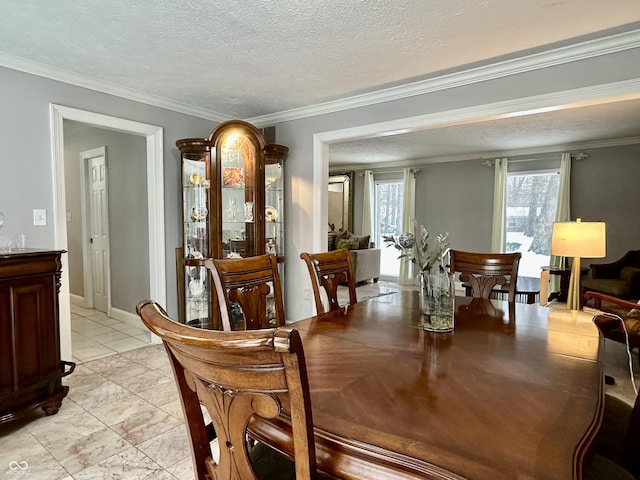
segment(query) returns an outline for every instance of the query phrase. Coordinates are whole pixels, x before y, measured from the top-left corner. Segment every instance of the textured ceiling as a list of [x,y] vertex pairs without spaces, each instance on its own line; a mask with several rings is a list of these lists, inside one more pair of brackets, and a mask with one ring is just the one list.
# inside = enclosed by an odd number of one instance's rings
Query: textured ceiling
[[117,87],[210,113],[209,118],[252,118],[337,100],[509,58],[626,29],[640,20],[639,0],[521,0],[379,0],[375,1],[331,0],[97,0],[80,2],[68,0],[0,0],[2,24],[0,31],[0,63],[11,67],[15,58],[91,80],[97,84]]

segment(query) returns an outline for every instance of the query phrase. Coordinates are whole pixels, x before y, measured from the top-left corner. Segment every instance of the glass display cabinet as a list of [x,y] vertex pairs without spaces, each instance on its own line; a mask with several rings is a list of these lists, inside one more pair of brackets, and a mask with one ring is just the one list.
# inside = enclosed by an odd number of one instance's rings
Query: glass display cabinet
[[260,130],[245,121],[233,120],[220,124],[207,139],[183,139],[175,142],[181,153],[183,214],[183,247],[177,250],[178,282],[180,321],[195,327],[219,329],[219,323],[216,313],[210,276],[203,262],[208,258],[228,258],[254,256],[266,253],[276,254],[282,262],[284,258],[283,191],[283,164],[288,152],[288,147],[266,143]]

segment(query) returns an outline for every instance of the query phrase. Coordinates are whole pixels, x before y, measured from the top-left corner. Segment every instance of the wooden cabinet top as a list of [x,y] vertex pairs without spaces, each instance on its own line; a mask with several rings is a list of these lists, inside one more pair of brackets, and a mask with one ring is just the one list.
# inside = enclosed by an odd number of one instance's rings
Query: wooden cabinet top
[[57,272],[61,270],[61,255],[67,251],[61,250],[52,250],[29,249],[25,250],[0,253],[0,278],[7,278],[30,275],[48,272]]

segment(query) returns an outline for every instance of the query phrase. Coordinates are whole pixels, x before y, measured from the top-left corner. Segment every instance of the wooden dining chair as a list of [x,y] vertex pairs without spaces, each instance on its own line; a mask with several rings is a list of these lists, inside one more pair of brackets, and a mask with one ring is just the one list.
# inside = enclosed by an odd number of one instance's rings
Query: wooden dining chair
[[489,298],[495,285],[509,285],[508,294],[508,302],[515,302],[518,269],[521,253],[517,252],[508,254],[467,252],[458,250],[450,250],[450,273],[460,272],[460,281],[469,284],[472,288],[472,296],[476,298]]
[[[227,332],[195,328],[173,321],[157,303],[147,300],[139,303],[135,309],[148,329],[162,339],[171,364],[178,389],[189,435],[194,471],[198,480],[226,479],[317,479],[317,473],[311,404],[303,346],[297,329],[278,328],[249,331]],[[293,450],[284,453],[293,458],[293,462],[264,444],[249,441],[248,430],[254,417],[274,418],[280,415],[291,427],[293,446],[284,447]],[[201,406],[206,408],[217,434],[220,454],[218,463],[213,460],[210,441]],[[283,414],[283,403],[289,410]]]
[[283,301],[281,283],[275,255],[269,254],[244,258],[208,259],[204,265],[211,271],[221,318],[222,329],[226,331],[241,329],[250,330],[282,326],[285,324]]
[[338,286],[342,283],[346,283],[348,288],[349,296],[349,304],[353,304],[357,303],[357,298],[354,275],[349,251],[345,249],[340,249],[321,253],[310,253],[304,252],[300,254],[300,258],[304,261],[308,269],[312,284],[317,314],[323,313],[327,310],[325,310],[321,296],[320,289],[322,287],[328,300],[328,312],[329,311],[341,308],[338,299]]

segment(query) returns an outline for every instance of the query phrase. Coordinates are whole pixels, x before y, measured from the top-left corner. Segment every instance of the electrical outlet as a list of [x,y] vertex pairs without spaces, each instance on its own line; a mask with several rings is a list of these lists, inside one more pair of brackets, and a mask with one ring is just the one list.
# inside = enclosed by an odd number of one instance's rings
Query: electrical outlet
[[46,211],[45,209],[34,209],[33,212],[33,225],[36,226],[46,226],[47,224]]
[[305,288],[304,291],[303,298],[306,300],[310,300],[310,288]]

